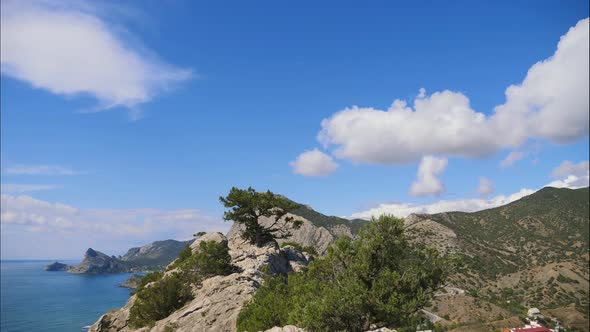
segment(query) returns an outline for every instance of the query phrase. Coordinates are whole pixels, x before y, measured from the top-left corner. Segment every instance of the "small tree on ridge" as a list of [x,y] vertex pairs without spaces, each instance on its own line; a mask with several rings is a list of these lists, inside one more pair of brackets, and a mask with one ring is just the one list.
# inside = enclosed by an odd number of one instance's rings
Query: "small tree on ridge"
[[[241,236],[246,240],[253,244],[260,246],[272,240],[286,238],[292,235],[289,229],[301,227],[302,221],[286,215],[290,212],[298,208],[299,204],[293,202],[279,195],[277,195],[269,191],[265,192],[256,192],[253,188],[243,189],[239,189],[234,186],[226,197],[220,197],[221,202],[228,211],[224,212],[224,220],[229,221],[231,220],[237,223],[245,226]],[[259,221],[260,217],[274,218],[273,223],[268,226],[262,225]]]

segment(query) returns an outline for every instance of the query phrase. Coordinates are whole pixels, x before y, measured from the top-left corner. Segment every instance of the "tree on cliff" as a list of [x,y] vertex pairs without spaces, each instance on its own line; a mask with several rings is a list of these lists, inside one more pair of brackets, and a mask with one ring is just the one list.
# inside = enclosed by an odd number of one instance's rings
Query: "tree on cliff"
[[[279,195],[273,193],[269,191],[265,192],[257,192],[252,188],[245,189],[240,189],[233,187],[226,197],[220,197],[221,202],[228,211],[224,212],[224,220],[231,221],[244,225],[244,229],[241,235],[243,238],[253,244],[260,246],[269,241],[288,237],[293,234],[289,230],[300,228],[302,221],[286,214],[296,209],[300,206],[299,205]],[[259,217],[265,217],[272,218],[272,223],[267,226],[260,223]]]
[[287,276],[269,276],[246,306],[240,312],[237,325],[237,331],[256,331],[269,329],[275,326],[296,325],[308,331],[366,331],[373,325],[395,328],[416,326],[416,320],[420,318],[418,310],[427,305],[435,290],[439,288],[458,263],[455,257],[443,257],[434,249],[410,244],[405,238],[403,220],[388,216],[381,216],[365,227],[355,240],[345,237],[340,238],[331,245],[325,255],[313,260],[305,270],[291,273]]

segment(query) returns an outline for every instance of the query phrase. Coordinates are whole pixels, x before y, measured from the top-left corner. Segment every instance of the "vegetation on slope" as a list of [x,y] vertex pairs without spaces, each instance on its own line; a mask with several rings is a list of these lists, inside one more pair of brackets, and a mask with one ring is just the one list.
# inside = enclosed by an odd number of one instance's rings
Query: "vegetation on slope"
[[460,274],[453,277],[458,286],[479,290],[480,297],[507,309],[514,314],[529,306],[548,308],[555,308],[573,305],[586,316],[588,311],[588,263],[590,211],[589,194],[588,188],[573,189],[546,187],[530,195],[504,206],[472,213],[453,212],[422,216],[452,229],[457,235],[460,246],[458,251],[466,267]]
[[278,276],[269,276],[248,305],[242,310],[238,319],[238,331],[256,331],[291,324],[296,325],[310,331],[365,331],[372,325],[398,327],[410,323],[415,317],[416,311],[427,303],[435,289],[439,287],[454,265],[450,259],[441,257],[435,250],[421,247],[410,247],[404,236],[403,220],[383,215],[361,231],[356,241],[345,237],[338,239],[328,250],[326,255],[313,261],[305,271],[298,273],[291,273],[288,277]]
[[302,205],[297,209],[293,210],[291,213],[298,216],[302,217],[310,221],[314,225],[318,227],[323,227],[327,229],[339,225],[343,225],[351,229],[352,234],[357,234],[361,228],[370,222],[370,221],[359,219],[350,220],[334,216],[327,216],[318,212],[307,206]]
[[589,234],[589,203],[588,188],[573,190],[548,187],[505,206],[472,213],[455,212],[430,215],[431,219],[450,228],[467,243],[471,252],[477,254],[466,257],[466,264],[476,269],[487,277],[496,278],[498,274],[513,273],[526,266],[547,264],[551,262],[567,260],[568,256],[587,255]]
[[171,274],[166,276],[161,272],[154,272],[147,275],[143,278],[136,292],[137,298],[130,310],[129,327],[136,328],[150,325],[155,322],[168,316],[173,312],[182,307],[185,303],[193,298],[191,286],[199,283],[206,278],[217,275],[227,275],[235,271],[235,267],[231,265],[227,245],[213,241],[201,241],[198,250],[194,251],[188,246],[181,253],[178,258],[168,270],[176,269]]

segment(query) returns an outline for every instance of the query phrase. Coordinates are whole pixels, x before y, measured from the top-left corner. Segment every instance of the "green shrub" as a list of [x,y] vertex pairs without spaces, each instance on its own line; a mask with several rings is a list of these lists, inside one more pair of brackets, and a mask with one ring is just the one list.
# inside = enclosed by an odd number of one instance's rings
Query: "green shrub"
[[284,319],[289,315],[290,296],[286,294],[290,289],[287,285],[284,276],[267,276],[262,285],[256,292],[256,300],[249,305],[243,308],[240,313],[237,326],[237,331],[258,331],[268,326],[283,326]]
[[403,221],[394,217],[382,216],[363,229],[355,241],[345,238],[338,239],[328,250],[325,256],[315,260],[302,272],[289,274],[285,282],[284,277],[269,277],[241,312],[238,318],[238,331],[251,331],[264,330],[274,326],[297,325],[309,331],[363,331],[368,329],[371,324],[399,327],[415,323],[417,309],[426,306],[434,290],[440,286],[454,265],[452,260],[440,257],[435,249],[410,247],[404,236]]
[[174,274],[173,275],[163,278],[148,287],[146,287],[136,293],[137,297],[135,302],[130,310],[129,326],[133,328],[138,328],[144,326],[150,325],[157,321],[166,317],[189,301],[192,297],[190,286],[183,282],[178,275]]
[[[184,249],[170,269],[177,268],[179,269],[171,275],[164,277],[162,272],[150,273],[143,278],[136,292],[137,298],[131,309],[129,323],[130,327],[136,328],[152,324],[158,320],[166,317],[192,299],[191,284],[198,284],[205,278],[217,275],[226,275],[235,271],[235,267],[231,264],[231,258],[225,244],[212,241],[204,241],[199,244],[199,250],[193,252],[189,246]],[[152,282],[151,286],[146,286]]]
[[192,253],[192,249],[191,249],[190,245],[186,245],[184,249],[180,252],[178,257],[177,258],[167,269],[167,270],[171,270],[178,267],[191,257]]
[[217,275],[227,275],[236,271],[236,269],[231,263],[231,257],[225,244],[212,241],[203,241],[199,243],[199,249],[186,258],[179,262],[177,266],[180,270],[181,274],[185,280],[195,283],[199,283],[203,279]]
[[161,279],[164,273],[160,272],[152,272],[142,277],[142,278],[136,290],[136,292],[141,290],[146,287],[145,286],[151,282],[157,281]]

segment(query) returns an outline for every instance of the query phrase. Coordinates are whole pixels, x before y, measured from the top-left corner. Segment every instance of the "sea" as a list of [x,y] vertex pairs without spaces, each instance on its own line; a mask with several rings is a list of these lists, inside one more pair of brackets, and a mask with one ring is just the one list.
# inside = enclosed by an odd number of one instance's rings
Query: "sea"
[[[5,332],[74,332],[87,331],[87,326],[91,325],[104,313],[111,309],[123,307],[130,295],[130,289],[118,287],[132,274],[127,273],[94,275],[79,275],[71,274],[61,271],[44,271],[43,267],[55,261],[35,260],[1,260],[0,267],[1,292],[0,297],[0,331]],[[78,261],[59,261],[74,266]]]

